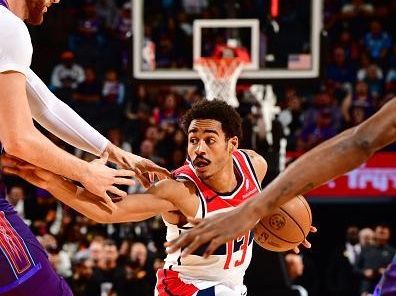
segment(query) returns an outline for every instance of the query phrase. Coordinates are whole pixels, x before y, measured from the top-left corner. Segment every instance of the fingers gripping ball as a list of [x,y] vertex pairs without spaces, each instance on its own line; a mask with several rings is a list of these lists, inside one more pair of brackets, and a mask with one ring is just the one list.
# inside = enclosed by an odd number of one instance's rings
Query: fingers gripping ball
[[268,216],[260,220],[255,227],[254,232],[254,240],[262,247],[268,250],[278,252],[282,252],[290,250],[302,243],[310,231],[310,229],[312,222],[312,215],[311,210],[307,202],[303,196],[301,195],[295,197],[274,211]]

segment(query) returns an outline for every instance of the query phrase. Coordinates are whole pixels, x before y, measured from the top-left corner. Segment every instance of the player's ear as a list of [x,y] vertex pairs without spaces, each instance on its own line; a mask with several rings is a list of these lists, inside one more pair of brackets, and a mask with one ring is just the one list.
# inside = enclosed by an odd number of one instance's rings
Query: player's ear
[[238,137],[235,136],[235,137],[230,138],[228,142],[229,142],[229,150],[230,148],[229,152],[233,152],[237,150],[238,148],[239,142]]

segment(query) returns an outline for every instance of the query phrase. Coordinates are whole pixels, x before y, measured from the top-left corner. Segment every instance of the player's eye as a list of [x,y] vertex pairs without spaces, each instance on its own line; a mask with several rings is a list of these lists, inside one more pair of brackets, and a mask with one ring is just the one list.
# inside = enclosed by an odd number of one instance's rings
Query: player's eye
[[207,138],[205,142],[208,144],[214,144],[216,142],[214,138],[209,138],[208,140]]
[[193,144],[197,144],[198,143],[198,139],[196,138],[190,138],[190,143]]

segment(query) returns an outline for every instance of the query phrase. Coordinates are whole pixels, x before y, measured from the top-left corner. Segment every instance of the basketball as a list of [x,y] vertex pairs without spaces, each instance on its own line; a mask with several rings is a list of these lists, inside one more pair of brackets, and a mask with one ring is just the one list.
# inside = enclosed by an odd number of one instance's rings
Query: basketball
[[312,214],[308,203],[302,195],[298,195],[274,211],[268,216],[260,220],[255,227],[254,232],[254,241],[262,247],[268,250],[278,252],[282,252],[290,250],[302,243],[310,231],[310,227],[312,223]]

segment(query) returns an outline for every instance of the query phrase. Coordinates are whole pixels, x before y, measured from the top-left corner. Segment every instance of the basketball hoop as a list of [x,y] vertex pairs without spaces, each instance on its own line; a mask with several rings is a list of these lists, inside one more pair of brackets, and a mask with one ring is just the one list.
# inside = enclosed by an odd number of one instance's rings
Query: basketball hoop
[[239,76],[246,62],[240,57],[221,58],[213,57],[201,57],[195,62],[194,67],[198,72],[205,86],[206,99],[210,100],[217,99],[225,101],[230,105],[234,107],[238,107],[239,103],[236,96],[236,84]]

